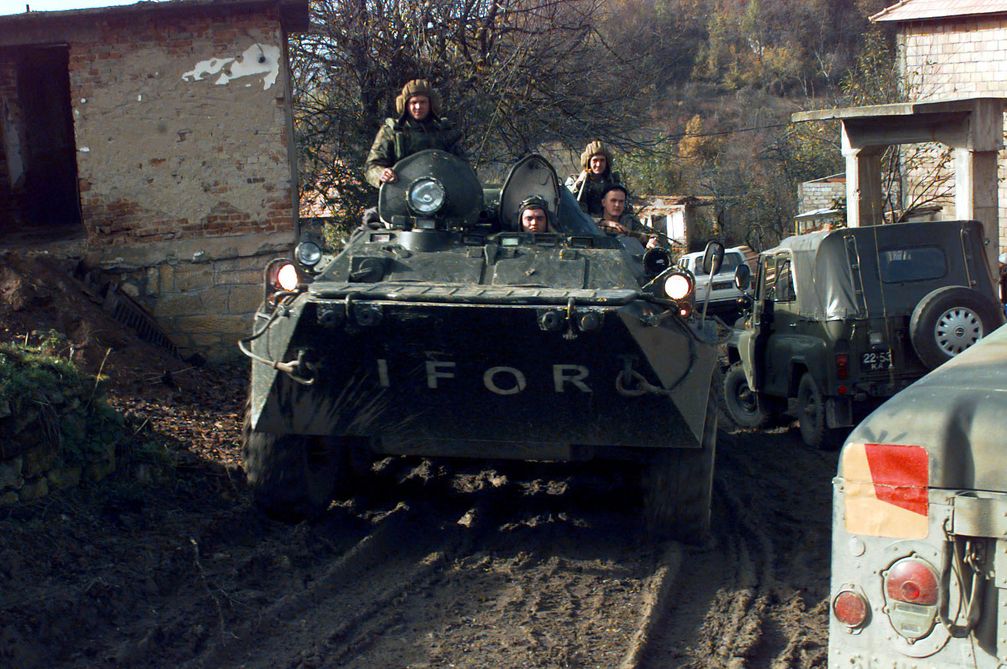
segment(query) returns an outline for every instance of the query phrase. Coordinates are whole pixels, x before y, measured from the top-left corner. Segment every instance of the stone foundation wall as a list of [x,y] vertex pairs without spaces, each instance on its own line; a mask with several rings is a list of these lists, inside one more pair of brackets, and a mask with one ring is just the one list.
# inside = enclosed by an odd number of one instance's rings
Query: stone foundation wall
[[271,259],[290,254],[293,234],[253,235],[158,244],[138,249],[119,249],[124,253],[114,258],[96,256],[85,259],[88,264],[101,270],[106,277],[119,283],[122,290],[146,307],[183,355],[198,353],[215,362],[240,357],[237,341],[251,332],[252,315],[263,297],[263,270]]
[[111,418],[115,412],[103,405],[104,414],[98,415],[93,398],[93,387],[81,381],[77,386],[69,385],[31,393],[32,398],[21,401],[18,407],[14,398],[0,396],[0,507],[45,497],[50,491],[75,486],[84,481],[100,481],[116,469],[116,445],[122,435],[122,425]]

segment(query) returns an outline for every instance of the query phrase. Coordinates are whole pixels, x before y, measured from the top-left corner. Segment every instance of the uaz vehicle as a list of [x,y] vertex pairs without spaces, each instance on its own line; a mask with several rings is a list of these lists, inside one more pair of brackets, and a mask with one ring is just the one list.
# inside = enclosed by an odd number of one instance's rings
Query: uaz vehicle
[[833,515],[829,663],[831,667],[885,667],[927,669],[994,669],[1003,667],[1007,651],[1007,470],[1004,466],[1004,427],[1007,414],[1007,329],[1001,328],[883,404],[854,429],[841,452],[837,477],[833,481]]
[[[789,238],[759,256],[750,316],[730,339],[728,355],[732,365],[724,377],[725,404],[732,418],[740,425],[760,428],[777,413],[797,413],[802,440],[814,447],[831,447],[839,435],[835,428],[850,427],[860,415],[967,348],[1004,322],[983,245],[982,224],[974,220],[881,225],[819,232]],[[740,283],[747,283],[747,267],[739,269]]]
[[[693,275],[671,265],[666,251],[644,253],[638,242],[599,233],[541,156],[528,156],[513,167],[502,190],[483,189],[471,167],[451,154],[430,150],[406,157],[395,166],[398,181],[382,185],[379,196],[380,225],[358,231],[343,251],[328,263],[319,263],[318,247],[302,243],[295,252],[301,266],[281,261],[267,268],[265,293],[253,333],[241,346],[254,361],[244,444],[248,479],[258,504],[271,514],[298,517],[317,513],[346,490],[350,452],[544,460],[633,459],[644,463],[646,506],[652,529],[694,539],[708,528],[717,414],[710,397],[716,357],[714,329],[691,317]],[[532,195],[547,202],[550,232],[533,234],[519,231],[520,204]],[[711,265],[722,259],[723,246],[710,248]]]

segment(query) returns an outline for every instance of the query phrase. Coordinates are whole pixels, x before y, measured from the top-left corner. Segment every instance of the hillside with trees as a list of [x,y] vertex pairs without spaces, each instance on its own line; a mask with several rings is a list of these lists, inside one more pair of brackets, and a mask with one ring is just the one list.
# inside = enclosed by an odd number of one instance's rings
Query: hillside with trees
[[361,181],[362,163],[381,120],[394,114],[394,99],[406,79],[429,78],[441,92],[445,115],[464,131],[471,160],[485,180],[497,179],[518,156],[556,144],[577,152],[591,139],[602,138],[618,149],[618,168],[633,192],[715,196],[718,237],[764,249],[791,230],[798,182],[843,171],[836,126],[788,123],[792,111],[896,100],[893,39],[870,24],[867,17],[889,4],[884,0],[589,0],[311,0],[313,31],[294,40],[291,51],[294,72],[296,126],[301,158],[302,196],[326,201],[345,225],[357,221],[360,209],[375,200],[375,191]]

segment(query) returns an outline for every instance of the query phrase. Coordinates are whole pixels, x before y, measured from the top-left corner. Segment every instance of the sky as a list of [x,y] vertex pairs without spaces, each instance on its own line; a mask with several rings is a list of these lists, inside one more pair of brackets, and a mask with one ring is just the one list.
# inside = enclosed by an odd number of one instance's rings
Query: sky
[[0,0],[0,15],[24,13],[26,4],[30,6],[32,11],[58,11],[132,4],[138,0]]

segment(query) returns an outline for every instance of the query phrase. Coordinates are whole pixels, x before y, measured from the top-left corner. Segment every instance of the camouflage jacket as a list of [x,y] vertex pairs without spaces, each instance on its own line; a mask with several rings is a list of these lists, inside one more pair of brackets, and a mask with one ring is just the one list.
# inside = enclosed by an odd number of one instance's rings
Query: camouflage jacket
[[449,152],[463,158],[465,157],[461,141],[461,132],[457,130],[445,119],[434,118],[426,122],[418,122],[412,119],[398,120],[388,118],[381,126],[374,141],[365,163],[365,179],[374,187],[381,187],[380,176],[385,167],[391,167],[402,158],[426,149],[437,149]]
[[601,203],[603,192],[610,184],[622,184],[620,174],[611,172],[597,177],[587,172],[581,172],[572,184],[570,188],[582,209],[590,215],[596,217],[601,217],[604,213]]
[[[633,215],[627,212],[620,217],[619,222],[628,232],[626,235],[637,239],[645,246],[654,235],[653,231],[642,223]],[[606,223],[603,219],[598,221],[597,225],[603,231],[612,234],[623,234],[610,229],[606,228]]]

